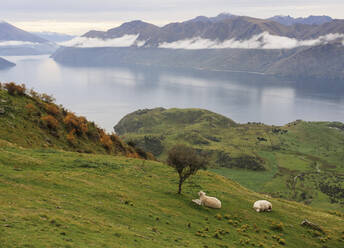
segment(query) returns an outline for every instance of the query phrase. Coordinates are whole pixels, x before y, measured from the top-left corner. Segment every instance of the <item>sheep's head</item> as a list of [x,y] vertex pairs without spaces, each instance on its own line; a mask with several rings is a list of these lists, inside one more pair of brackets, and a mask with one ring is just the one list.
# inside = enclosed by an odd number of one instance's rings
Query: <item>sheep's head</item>
[[198,193],[198,194],[201,198],[201,196],[205,196],[207,194],[205,192],[201,191],[199,192]]

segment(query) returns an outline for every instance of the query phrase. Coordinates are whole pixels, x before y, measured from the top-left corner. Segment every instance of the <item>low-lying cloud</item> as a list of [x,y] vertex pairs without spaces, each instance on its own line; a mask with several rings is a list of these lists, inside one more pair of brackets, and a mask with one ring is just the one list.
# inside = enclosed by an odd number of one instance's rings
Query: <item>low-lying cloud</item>
[[0,47],[9,46],[35,46],[40,44],[38,43],[31,42],[25,41],[0,41]]
[[311,46],[328,44],[329,42],[337,40],[341,40],[344,45],[344,34],[331,34],[320,36],[316,39],[308,40],[297,40],[297,39],[279,36],[269,34],[268,32],[264,32],[251,38],[247,40],[237,40],[233,39],[227,40],[222,42],[215,40],[204,39],[199,37],[167,43],[162,43],[158,46],[161,48],[178,49],[188,49],[192,50],[201,49],[222,49],[229,48],[252,49],[290,49],[303,46]]
[[[304,46],[312,46],[328,44],[329,42],[338,41],[344,46],[344,34],[334,33],[336,34],[329,34],[322,36],[317,37],[319,38],[308,40],[299,40],[292,38],[281,36],[272,35],[266,32],[253,36],[249,39],[245,40],[238,40],[232,39],[221,42],[222,41],[206,39],[199,37],[195,37],[190,39],[180,40],[171,43],[163,42],[158,45],[159,48],[174,49],[185,49],[189,50],[206,49],[224,49],[228,48],[245,49],[291,49]],[[59,43],[60,46],[87,48],[98,47],[129,47],[133,46],[140,47],[144,47],[146,42],[142,40],[138,40],[139,34],[135,35],[125,35],[121,37],[112,39],[106,39],[82,37],[77,37],[69,41]]]
[[77,37],[69,41],[68,41],[60,43],[58,44],[62,46],[73,47],[87,48],[98,47],[124,47],[137,46],[141,46],[146,42],[137,40],[139,34],[135,35],[125,35],[121,37],[112,39],[103,39],[95,38],[81,37]]

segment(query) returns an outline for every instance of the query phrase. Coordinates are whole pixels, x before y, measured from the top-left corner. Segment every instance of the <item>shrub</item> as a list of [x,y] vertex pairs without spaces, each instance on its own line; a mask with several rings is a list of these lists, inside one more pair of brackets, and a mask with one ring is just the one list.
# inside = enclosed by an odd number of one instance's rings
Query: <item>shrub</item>
[[57,106],[53,104],[48,104],[47,102],[44,106],[44,108],[46,111],[47,112],[52,115],[55,116],[57,116],[60,112]]
[[44,93],[40,95],[40,99],[45,102],[47,103],[51,103],[55,102],[55,98],[51,95],[49,95]]
[[113,133],[109,135],[111,136],[110,137],[114,145],[116,152],[121,152],[119,153],[125,154],[126,150],[124,142],[115,134]]
[[112,149],[113,142],[112,141],[110,137],[111,136],[109,136],[103,132],[103,134],[101,136],[100,141],[105,148],[109,151],[113,150]]
[[11,83],[6,83],[4,86],[4,87],[8,92],[11,95],[21,95],[19,96],[25,95],[26,89],[26,88],[25,84],[19,85],[18,85],[13,82],[9,82]]
[[147,160],[148,158],[148,154],[142,149],[138,147],[135,147],[135,150],[138,155],[142,158]]
[[81,135],[87,133],[88,130],[87,121],[85,117],[77,117],[75,114],[71,113],[67,113],[67,114],[63,121],[64,121],[65,126],[66,125],[69,130],[71,130],[75,129],[75,131],[77,135]]
[[147,158],[145,159],[150,160],[152,160],[156,161],[156,160],[155,156],[151,153],[150,152],[146,152],[146,156]]
[[136,153],[135,148],[131,147],[133,146],[128,146],[127,148],[126,155],[127,157],[134,158],[140,158],[138,154]]
[[66,137],[69,143],[74,145],[76,141],[74,134],[75,133],[75,129],[72,129],[67,135],[67,137]]
[[34,89],[30,89],[29,94],[32,98],[39,99],[39,93],[37,93]]
[[37,108],[32,104],[30,103],[25,106],[25,107],[28,112],[29,115],[33,115],[33,114],[37,113]]
[[46,116],[41,117],[41,122],[42,120],[43,125],[52,130],[56,130],[58,126],[58,122],[54,117],[50,115],[46,115]]

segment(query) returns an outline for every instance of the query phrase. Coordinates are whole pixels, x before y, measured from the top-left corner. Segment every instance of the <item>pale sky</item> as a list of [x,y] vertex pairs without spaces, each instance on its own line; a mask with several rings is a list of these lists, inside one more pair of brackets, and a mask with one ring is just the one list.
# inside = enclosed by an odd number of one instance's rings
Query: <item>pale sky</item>
[[138,19],[146,21],[160,26],[172,22],[182,21],[193,18],[200,15],[211,16],[215,16],[220,13],[225,12],[237,15],[244,15],[261,18],[265,18],[277,15],[290,15],[294,17],[305,17],[311,15],[328,15],[334,18],[344,19],[344,0],[230,0],[119,0],[1,0],[0,19],[7,21],[27,31],[49,31],[80,35],[92,29],[101,30],[106,30],[117,26],[124,22]]

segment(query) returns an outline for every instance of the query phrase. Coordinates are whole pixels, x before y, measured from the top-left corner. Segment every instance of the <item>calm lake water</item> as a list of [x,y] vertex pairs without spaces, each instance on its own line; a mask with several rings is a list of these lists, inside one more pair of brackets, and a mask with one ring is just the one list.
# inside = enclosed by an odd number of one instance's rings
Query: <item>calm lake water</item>
[[33,88],[37,91],[54,95],[58,103],[79,114],[84,116],[110,131],[117,122],[125,115],[138,109],[159,107],[172,108],[170,107],[187,108],[191,107],[207,109],[224,115],[240,123],[251,122],[263,122],[269,124],[282,125],[297,119],[313,121],[339,121],[344,122],[344,82],[305,80],[288,80],[254,74],[216,72],[149,67],[67,67],[58,64],[48,56],[4,57],[18,65],[6,70],[0,70],[0,82],[13,81],[26,84],[28,88]]

